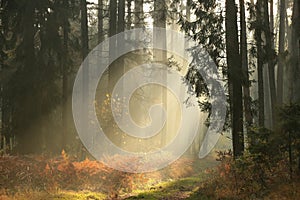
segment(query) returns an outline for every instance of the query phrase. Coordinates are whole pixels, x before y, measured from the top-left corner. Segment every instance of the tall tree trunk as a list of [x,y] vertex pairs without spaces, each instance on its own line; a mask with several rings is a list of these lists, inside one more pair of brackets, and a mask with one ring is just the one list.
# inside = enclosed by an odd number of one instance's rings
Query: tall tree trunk
[[[4,16],[3,12],[4,8],[4,4],[3,0],[0,0],[0,59],[0,71],[2,74],[3,64],[3,60],[2,60],[4,44],[5,39],[3,35],[4,30],[3,32],[4,22],[3,24]],[[5,108],[4,105],[4,99],[3,95],[4,85],[2,82],[2,78],[0,81],[0,107],[1,105],[0,112],[1,119],[0,124],[0,151],[5,149],[4,148],[3,142],[4,137],[3,124],[3,112]]]
[[103,0],[98,0],[98,43],[101,43],[104,39],[104,23],[103,19],[104,21],[103,10]]
[[131,29],[132,21],[132,15],[131,17],[132,13],[131,7],[132,3],[132,0],[127,0],[127,30],[130,30]]
[[[117,1],[115,0],[110,0],[109,7],[109,37],[110,37],[114,36],[117,32]],[[113,61],[112,58],[114,57],[116,48],[117,42],[116,40],[110,39],[109,44],[109,61]],[[112,86],[114,81],[113,80],[114,78],[112,69],[109,66],[108,75],[108,92],[111,92]]]
[[230,100],[232,103],[231,117],[232,129],[233,147],[234,157],[236,158],[242,154],[244,149],[243,122],[242,89],[242,85],[240,75],[242,71],[241,58],[239,52],[238,34],[237,21],[237,9],[234,0],[226,0],[226,15],[225,19],[226,35],[226,51],[228,71],[228,80],[230,84],[231,82],[232,88],[232,95]]
[[[154,27],[157,27],[162,28],[162,31],[156,33],[158,34],[154,35],[154,42],[160,45],[158,46],[163,49],[166,49],[166,32],[164,29],[166,28],[167,10],[167,6],[165,0],[156,0],[158,1],[154,1],[154,10],[153,23]],[[156,61],[166,63],[167,61],[167,56],[166,51],[155,51],[154,54],[154,58]]]
[[[158,1],[154,1],[154,6],[153,23],[154,27],[161,28],[161,29],[156,32],[153,36],[153,41],[156,46],[161,49],[166,49],[167,47],[167,39],[166,32],[165,27],[166,29],[167,11],[167,7],[166,0],[156,0]],[[157,62],[165,64],[167,63],[167,51],[163,50],[154,49],[153,55],[154,57],[154,61]],[[167,99],[167,93],[165,89],[161,88],[161,98],[162,104],[163,102],[165,106],[165,110],[167,110],[167,105],[166,107]],[[161,143],[162,147],[166,142],[167,138],[168,127],[165,127],[164,131],[161,134]],[[164,83],[167,83],[167,75],[166,71],[165,71],[158,75],[164,77],[165,77],[166,82]]]
[[[87,56],[89,52],[89,45],[88,26],[87,3],[86,0],[81,0],[81,32],[82,52],[82,59],[84,60]],[[82,101],[83,105],[87,105],[87,98],[89,90],[89,68],[88,64],[84,66],[83,71],[83,94]],[[83,120],[82,124],[83,123],[86,130],[86,131],[90,131],[88,129],[89,118],[88,120],[88,107],[82,106]],[[82,147],[80,142],[79,147],[79,158],[83,159],[83,152]]]
[[243,83],[243,94],[244,102],[243,100],[244,106],[246,125],[246,127],[248,127],[252,125],[251,100],[250,91],[249,71],[248,66],[248,58],[247,51],[248,53],[247,46],[247,33],[245,15],[245,11],[244,0],[240,0],[240,28],[241,26],[240,35],[240,50],[242,66],[244,78]]
[[261,31],[262,23],[261,25],[262,20],[262,16],[261,11],[262,1],[257,1],[256,8],[256,17],[257,26],[255,30],[255,35],[257,50],[257,62],[258,82],[258,123],[259,127],[264,127],[265,123],[264,110],[264,90],[263,71],[263,62],[262,39],[262,29]]
[[[266,50],[268,65],[269,86],[270,87],[271,115],[270,119],[271,129],[274,129],[274,125],[276,124],[276,108],[277,104],[276,100],[276,96],[275,75],[275,60],[273,39],[273,27],[271,27],[272,21],[270,24],[269,11],[268,0],[264,0],[263,4],[264,12],[264,17],[263,21],[265,22],[265,31],[264,31],[266,39]],[[271,13],[273,12],[272,10]]]
[[291,89],[291,99],[293,103],[300,103],[300,75],[300,4],[299,0],[294,0],[293,4],[292,25],[292,38],[291,59],[291,76],[290,74],[292,86]]
[[187,0],[186,7],[186,16],[187,20],[189,20],[190,22],[191,14],[191,1],[193,0]]
[[[290,74],[292,84],[291,91],[291,97],[292,103],[300,104],[300,77],[299,79],[300,75],[300,4],[299,0],[294,0],[293,4],[292,25],[292,39],[291,58],[291,76]],[[300,170],[300,153],[298,156],[298,170]],[[297,150],[300,150],[300,149],[299,145]]]
[[63,18],[63,47],[62,70],[63,74],[62,87],[63,91],[62,92],[62,123],[63,127],[62,142],[62,149],[66,149],[66,143],[68,130],[69,126],[68,121],[68,108],[67,104],[68,98],[68,41],[69,36],[68,35],[69,31],[68,12],[68,0],[64,0],[63,4],[65,12]]
[[117,32],[119,33],[123,32],[125,29],[125,0],[119,0],[118,7],[118,21],[117,25],[118,23]]
[[82,51],[82,58],[85,59],[89,52],[89,44],[88,27],[88,21],[87,8],[87,4],[86,0],[81,0],[81,33]]
[[278,63],[277,78],[277,102],[280,107],[283,103],[283,76],[284,60],[285,42],[285,24],[286,8],[286,4],[285,0],[280,0],[280,12],[279,36],[279,45],[278,49],[279,55]]
[[143,23],[144,19],[143,21],[144,15],[143,8],[144,0],[134,0],[135,6],[134,13],[135,11],[134,23],[136,28],[140,28],[143,27],[144,21]]

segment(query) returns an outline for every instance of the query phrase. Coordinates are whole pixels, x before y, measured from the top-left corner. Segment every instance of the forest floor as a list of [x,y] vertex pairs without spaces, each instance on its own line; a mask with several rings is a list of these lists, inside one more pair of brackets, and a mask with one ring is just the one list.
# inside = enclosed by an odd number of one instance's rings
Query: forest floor
[[[5,156],[0,157],[0,200],[92,200],[130,200],[135,199],[158,200],[171,200],[188,199],[192,200],[219,199],[291,199],[299,200],[300,195],[300,181],[299,177],[289,178],[287,173],[285,173],[275,179],[271,179],[267,183],[267,187],[261,188],[257,181],[251,182],[242,177],[239,179],[236,177],[232,176],[232,167],[226,162],[217,162],[215,156],[210,156],[204,160],[199,160],[189,157],[183,157],[168,167],[159,171],[146,174],[132,174],[116,171],[105,167],[97,161],[87,160],[76,162],[63,153],[60,157],[54,158],[49,158],[34,156],[27,157]],[[246,171],[242,173],[249,175],[250,171]]]

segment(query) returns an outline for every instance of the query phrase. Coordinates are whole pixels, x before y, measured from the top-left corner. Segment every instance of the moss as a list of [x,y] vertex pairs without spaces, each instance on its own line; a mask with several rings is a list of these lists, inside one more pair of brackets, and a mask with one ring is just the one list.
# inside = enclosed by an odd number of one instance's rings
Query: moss
[[25,193],[18,193],[13,196],[15,197],[9,197],[3,198],[9,200],[15,199],[14,200],[62,200],[71,200],[69,199],[76,200],[102,200],[106,199],[106,195],[102,194],[103,193],[98,193],[86,191],[82,191],[78,192],[74,191],[59,191],[54,193],[40,192],[33,191],[29,191]]
[[163,182],[152,187],[148,188],[148,190],[146,191],[135,191],[132,193],[136,195],[125,199],[128,199],[126,200],[135,199],[144,199],[148,200],[167,199],[189,199],[194,200],[192,199],[198,200],[199,196],[193,194],[198,190],[199,185],[208,177],[206,175],[202,173],[201,175],[180,179],[176,181],[167,182]]

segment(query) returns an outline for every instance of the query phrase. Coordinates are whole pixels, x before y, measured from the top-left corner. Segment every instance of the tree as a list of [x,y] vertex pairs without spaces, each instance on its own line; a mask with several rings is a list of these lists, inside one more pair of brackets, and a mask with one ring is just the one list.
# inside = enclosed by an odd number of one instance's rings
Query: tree
[[127,23],[127,30],[130,30],[131,29],[132,21],[132,12],[131,8],[132,0],[127,0],[127,17],[126,15]]
[[[273,22],[270,23],[269,11],[268,0],[264,0],[263,3],[263,20],[265,25],[264,28],[264,32],[266,43],[265,49],[268,68],[269,82],[270,91],[270,95],[271,119],[271,128],[273,128],[276,123],[276,108],[277,104],[276,97],[275,76],[275,54],[273,40],[273,31],[272,33],[273,27]],[[271,13],[273,12],[271,9]]]
[[[157,0],[159,1],[154,1],[153,21],[153,26],[155,27],[162,28],[161,31],[157,32],[153,39],[154,43],[158,44],[160,48],[165,49],[166,49],[166,33],[164,29],[166,28],[167,12],[167,5],[165,1],[166,0]],[[165,51],[157,51],[157,49],[154,53],[154,59],[159,62],[167,62],[167,55]]]
[[[155,62],[157,62],[165,64],[167,63],[167,53],[165,50],[167,47],[166,23],[167,17],[167,5],[165,0],[156,0],[158,1],[154,1],[153,22],[153,26],[161,29],[157,29],[156,33],[153,36],[153,42],[159,49],[154,49],[153,56]],[[167,100],[167,94],[164,88],[161,88],[160,92],[162,104],[163,102],[165,106],[166,111],[167,110],[166,106]],[[164,145],[166,142],[168,127],[164,127],[167,128],[161,134],[161,145]],[[167,73],[165,71],[158,75],[166,78],[167,77]]]
[[240,6],[240,49],[241,59],[243,71],[243,101],[246,124],[247,128],[252,125],[252,121],[253,119],[251,109],[251,105],[250,86],[249,75],[248,62],[247,37],[247,33],[246,29],[247,29],[246,25],[244,0],[239,0]]
[[299,95],[300,87],[300,79],[299,81],[300,73],[300,4],[298,0],[294,0],[293,4],[292,25],[292,37],[291,42],[292,46],[291,51],[291,67],[290,65],[291,71],[290,70],[291,74],[290,73],[291,81],[291,98],[292,102],[296,103],[300,103],[300,93]]
[[144,0],[134,0],[134,4],[135,6],[134,11],[135,15],[134,16],[134,20],[135,28],[141,28],[143,26],[144,22],[143,23],[144,14],[143,10]]
[[89,44],[88,27],[88,23],[87,8],[87,4],[86,0],[81,0],[81,5],[80,3],[81,9],[81,33],[82,51],[82,58],[85,59],[89,52]]
[[264,111],[265,113],[264,104],[264,89],[263,70],[263,58],[262,39],[262,26],[263,28],[262,19],[262,15],[261,11],[262,5],[262,1],[257,1],[256,6],[256,11],[255,30],[255,36],[257,51],[256,58],[257,56],[257,61],[258,85],[258,123],[259,127],[264,127],[265,123],[265,118]]
[[[89,44],[88,25],[87,5],[87,4],[86,0],[81,0],[80,4],[81,18],[81,32],[82,56],[82,60],[83,60],[88,56],[89,50]],[[89,91],[89,64],[87,63],[88,64],[84,65],[83,72],[83,101],[83,105],[87,105],[87,98]],[[83,122],[82,122],[87,129],[88,132],[89,130],[88,131],[89,124],[88,126],[89,120],[88,118],[89,114],[89,107],[82,106]],[[82,156],[82,149],[80,143],[79,145],[79,152],[81,158]]]
[[237,9],[234,0],[226,0],[226,15],[225,19],[226,35],[226,51],[228,70],[228,82],[232,89],[230,96],[231,108],[232,137],[233,139],[233,148],[234,156],[237,157],[241,155],[244,149],[243,123],[242,90],[242,84],[240,76],[242,69],[241,62],[241,58],[239,52],[238,34],[237,21]]
[[63,45],[62,64],[62,124],[63,128],[62,141],[62,149],[66,149],[66,142],[69,125],[68,122],[68,106],[67,101],[68,103],[69,88],[68,84],[69,68],[68,64],[69,64],[68,48],[69,38],[69,28],[68,13],[69,5],[68,0],[63,0],[63,8],[64,12],[63,17]]
[[[110,37],[114,36],[117,32],[117,1],[114,0],[110,0],[109,5],[109,32],[108,36]],[[114,52],[116,49],[117,45],[115,40],[111,39],[110,38],[109,45],[109,55],[110,61],[112,61],[111,58],[115,57],[114,56]],[[108,91],[110,91],[114,81],[114,76],[110,65],[108,72],[109,76],[108,78],[109,80],[108,87]]]
[[104,23],[103,19],[104,21],[103,8],[103,0],[98,0],[98,43],[101,43],[104,39]]
[[279,34],[279,45],[278,49],[279,57],[278,61],[277,80],[277,101],[279,106],[281,106],[283,102],[283,75],[284,61],[285,43],[285,35],[286,35],[285,31],[286,31],[285,27],[286,5],[286,4],[285,0],[280,0],[280,11]]
[[118,13],[117,32],[120,33],[124,31],[125,29],[125,0],[119,0],[118,5]]

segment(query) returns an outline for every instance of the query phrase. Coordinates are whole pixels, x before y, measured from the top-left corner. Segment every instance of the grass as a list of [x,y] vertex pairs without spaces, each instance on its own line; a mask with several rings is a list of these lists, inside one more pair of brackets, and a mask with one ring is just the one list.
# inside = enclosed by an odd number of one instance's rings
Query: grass
[[51,193],[46,192],[30,191],[25,191],[27,192],[18,193],[12,196],[3,195],[1,196],[0,194],[0,199],[3,200],[102,200],[106,199],[106,195],[102,194],[103,193],[98,193],[87,191],[58,191]]
[[174,200],[179,199],[183,199],[198,200],[200,196],[194,196],[193,198],[193,194],[199,189],[199,185],[204,181],[207,180],[208,176],[204,173],[199,174],[199,175],[186,178],[184,178],[174,181],[163,182],[151,187],[147,190],[141,191],[142,190],[133,191],[132,196],[130,197],[125,198],[126,200],[139,199],[153,200],[164,199],[170,199]]

